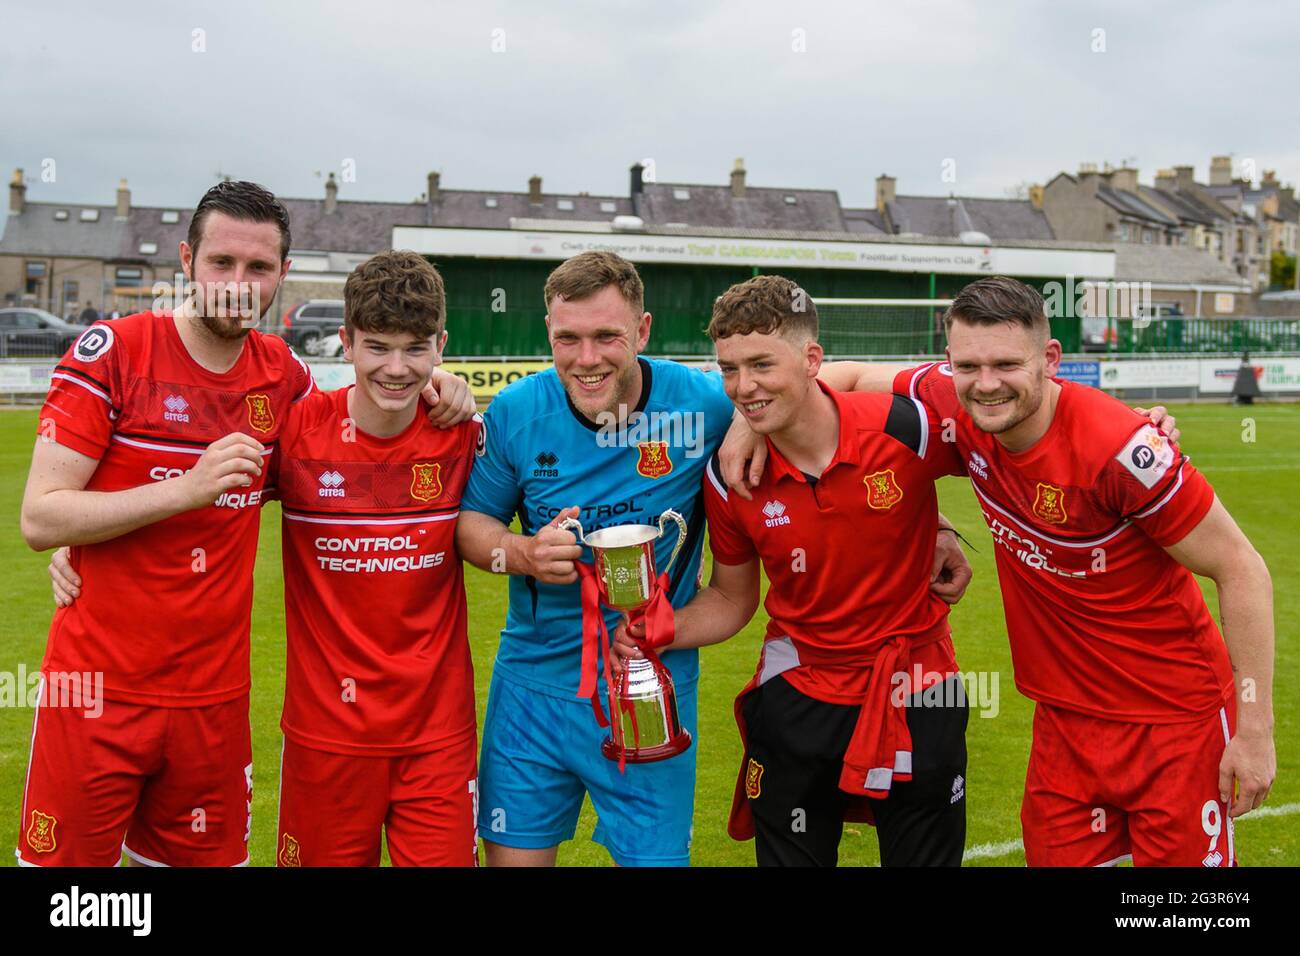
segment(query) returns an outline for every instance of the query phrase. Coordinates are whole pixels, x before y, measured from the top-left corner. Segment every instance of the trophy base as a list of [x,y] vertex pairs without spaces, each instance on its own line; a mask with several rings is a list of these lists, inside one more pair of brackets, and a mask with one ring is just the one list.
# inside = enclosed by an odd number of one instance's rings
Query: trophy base
[[[654,746],[642,748],[626,748],[622,757],[626,763],[651,763],[671,758],[684,752],[691,746],[692,740],[689,731],[683,730],[678,736],[668,741]],[[611,738],[606,738],[601,748],[602,753],[606,758],[616,762],[620,760],[619,748]]]

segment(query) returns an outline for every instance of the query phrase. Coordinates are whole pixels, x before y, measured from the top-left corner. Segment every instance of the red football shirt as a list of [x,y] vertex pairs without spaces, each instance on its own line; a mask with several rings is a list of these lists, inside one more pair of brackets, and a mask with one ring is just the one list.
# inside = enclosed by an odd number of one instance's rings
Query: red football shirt
[[[265,469],[250,487],[223,494],[214,505],[176,515],[105,542],[71,548],[70,560],[84,581],[80,598],[54,615],[43,667],[46,671],[103,672],[106,698],[154,706],[199,706],[235,699],[249,691],[249,632],[255,556]],[[279,338],[250,331],[236,365],[222,375],[204,369],[190,357],[169,314],[140,313],[90,327],[57,365],[41,416],[39,434],[100,461],[86,490],[112,492],[178,476],[193,466],[209,444],[237,430],[258,439],[271,453],[292,403],[315,388],[308,370]]]
[[918,646],[948,637],[948,605],[928,590],[938,525],[935,480],[944,475],[965,473],[953,444],[942,440],[939,421],[918,403],[900,396],[836,392],[822,385],[840,412],[840,438],[836,453],[821,476],[812,480],[788,462],[769,440],[769,461],[751,502],[729,493],[719,474],[717,456],[710,462],[704,483],[711,553],[717,563],[740,564],[759,556],[770,582],[764,607],[769,614],[763,668],[777,668],[800,693],[829,703],[861,703],[871,674],[870,662],[886,640],[907,635]]
[[287,668],[282,730],[297,744],[329,752],[379,757],[424,752],[456,743],[475,733],[475,710],[462,563],[455,549],[454,534],[461,496],[474,456],[480,422],[476,419],[445,431],[430,426],[423,401],[411,426],[387,440],[370,436],[351,426],[347,400],[351,387],[313,396],[295,408],[280,444],[277,486],[283,509],[283,562],[286,604]]
[[1213,715],[1233,689],[1227,649],[1193,575],[1165,552],[1198,524],[1213,504],[1213,489],[1182,453],[1143,417],[1099,390],[1063,380],[1055,415],[1047,433],[1030,449],[1014,454],[977,427],[961,407],[948,366],[932,363],[898,374],[894,391],[922,400],[937,416],[954,424],[957,443],[993,538],[1017,687],[1031,699],[1104,718],[1166,724]]

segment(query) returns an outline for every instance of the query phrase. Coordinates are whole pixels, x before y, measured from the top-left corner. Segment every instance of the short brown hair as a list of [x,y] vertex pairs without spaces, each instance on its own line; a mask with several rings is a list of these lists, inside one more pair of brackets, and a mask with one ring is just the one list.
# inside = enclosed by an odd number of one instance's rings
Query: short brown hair
[[226,180],[211,187],[202,197],[193,214],[187,232],[187,242],[196,260],[206,220],[212,212],[220,212],[237,220],[255,223],[275,223],[280,233],[280,259],[282,263],[287,258],[291,242],[289,214],[282,202],[263,186],[251,182]]
[[949,333],[954,320],[974,325],[1019,324],[1045,337],[1050,337],[1050,327],[1045,313],[1044,300],[1037,290],[1015,279],[1004,276],[993,276],[980,279],[964,287],[950,305],[944,316],[945,331]]
[[796,282],[778,275],[760,275],[732,286],[715,301],[711,321],[706,332],[714,341],[734,335],[744,335],[752,333],[775,334],[816,340],[818,335],[818,318],[814,302]]
[[589,251],[570,258],[554,269],[547,279],[544,289],[544,302],[549,313],[552,302],[557,296],[569,301],[581,300],[594,295],[609,285],[615,285],[638,321],[644,312],[644,286],[634,264],[614,253],[603,251]]
[[422,256],[410,251],[388,251],[376,255],[357,266],[347,279],[344,288],[344,321],[350,340],[356,330],[380,333],[410,333],[422,339],[441,335],[445,327],[446,303],[443,279],[431,263]]

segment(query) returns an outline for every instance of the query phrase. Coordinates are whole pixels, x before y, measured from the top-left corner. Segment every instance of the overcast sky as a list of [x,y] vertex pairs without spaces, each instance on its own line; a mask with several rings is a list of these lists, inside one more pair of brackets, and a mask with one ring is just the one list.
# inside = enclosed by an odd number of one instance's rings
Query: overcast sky
[[19,3],[5,0],[0,45],[0,171],[25,168],[29,200],[110,203],[118,178],[127,177],[137,205],[192,205],[220,172],[262,182],[283,196],[319,196],[325,173],[355,169],[355,182],[341,182],[340,198],[410,201],[424,190],[426,172],[440,169],[444,188],[525,190],[529,175],[543,175],[545,191],[625,195],[630,163],[653,158],[658,181],[724,183],[736,157],[744,157],[751,185],[832,188],[850,206],[873,205],[875,175],[894,174],[901,194],[1000,196],[1020,181],[1042,182],[1083,162],[1135,160],[1146,183],[1158,167],[1191,162],[1204,180],[1211,155],[1229,153],[1293,182],[1300,176],[1299,72],[1300,6],[1292,2],[917,2],[498,2],[444,3],[397,0],[280,3],[261,0]]

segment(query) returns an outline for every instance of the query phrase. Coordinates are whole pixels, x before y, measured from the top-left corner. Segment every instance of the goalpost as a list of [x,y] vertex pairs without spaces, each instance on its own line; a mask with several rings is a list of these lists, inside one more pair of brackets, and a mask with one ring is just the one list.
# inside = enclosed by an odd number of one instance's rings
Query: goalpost
[[942,316],[952,299],[824,298],[813,296],[819,319],[820,341],[827,356],[832,359],[907,358],[939,355],[944,347]]

